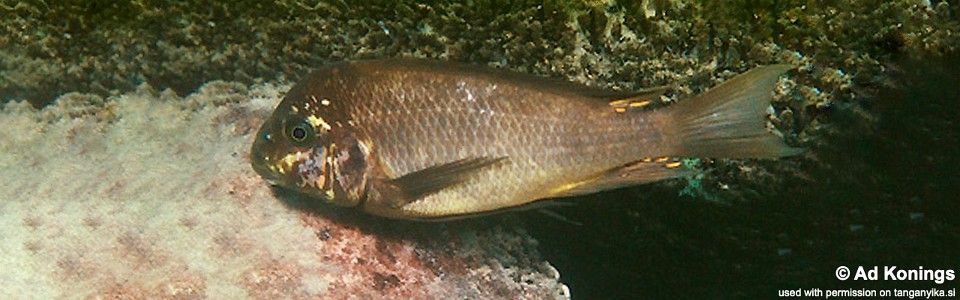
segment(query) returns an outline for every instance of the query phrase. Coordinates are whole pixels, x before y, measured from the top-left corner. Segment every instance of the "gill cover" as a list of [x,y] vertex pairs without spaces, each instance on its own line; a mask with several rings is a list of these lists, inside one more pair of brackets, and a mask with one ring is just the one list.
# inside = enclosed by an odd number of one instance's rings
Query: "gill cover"
[[367,179],[366,173],[368,148],[351,135],[342,135],[337,142],[330,145],[327,152],[329,169],[326,174],[329,186],[324,192],[327,200],[334,204],[344,206],[356,206],[365,195]]

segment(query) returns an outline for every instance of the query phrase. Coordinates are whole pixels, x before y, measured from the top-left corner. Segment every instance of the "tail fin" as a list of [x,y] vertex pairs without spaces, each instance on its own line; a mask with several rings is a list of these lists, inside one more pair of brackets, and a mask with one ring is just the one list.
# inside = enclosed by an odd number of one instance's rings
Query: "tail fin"
[[788,65],[770,65],[756,68],[729,80],[691,99],[679,103],[666,109],[673,128],[666,128],[666,135],[671,141],[671,155],[687,157],[738,158],[772,158],[799,154],[804,149],[788,147],[781,138],[770,132],[766,127],[767,108],[771,102],[773,86],[781,75],[792,67]]

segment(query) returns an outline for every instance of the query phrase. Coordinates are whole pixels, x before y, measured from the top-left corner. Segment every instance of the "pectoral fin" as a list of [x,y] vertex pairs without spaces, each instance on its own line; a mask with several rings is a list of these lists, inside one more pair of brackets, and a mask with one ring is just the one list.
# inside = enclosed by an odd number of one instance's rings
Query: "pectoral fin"
[[506,159],[506,157],[491,158],[487,157],[471,157],[433,166],[382,182],[380,188],[391,207],[398,208],[440,191],[460,184],[467,180],[471,174],[498,163]]

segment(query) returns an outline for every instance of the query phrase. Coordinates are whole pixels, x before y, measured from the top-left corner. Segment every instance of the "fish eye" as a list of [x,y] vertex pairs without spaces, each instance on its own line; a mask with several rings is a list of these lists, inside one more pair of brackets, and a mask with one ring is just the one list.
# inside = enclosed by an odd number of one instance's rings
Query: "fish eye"
[[287,133],[290,139],[294,142],[298,144],[302,144],[308,142],[309,138],[313,136],[313,127],[309,123],[303,122],[292,123],[288,128]]

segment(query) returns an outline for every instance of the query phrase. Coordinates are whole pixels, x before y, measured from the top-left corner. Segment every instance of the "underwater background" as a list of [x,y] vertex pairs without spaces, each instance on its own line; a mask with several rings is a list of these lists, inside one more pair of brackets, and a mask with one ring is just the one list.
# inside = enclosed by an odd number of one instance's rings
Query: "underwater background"
[[[950,289],[960,281],[839,281],[833,273],[838,266],[897,266],[902,269],[960,269],[960,188],[960,123],[960,54],[960,5],[955,1],[696,1],[692,0],[580,1],[138,1],[3,1],[0,5],[0,202],[0,294],[4,299],[111,297],[124,298],[314,298],[318,297],[427,298],[773,298],[782,289]],[[686,98],[760,64],[784,63],[797,66],[776,88],[772,122],[791,144],[809,149],[803,155],[779,160],[701,160],[694,163],[705,175],[562,200],[574,204],[551,209],[568,222],[533,210],[447,223],[415,223],[386,220],[327,206],[271,189],[250,169],[247,154],[253,133],[290,86],[318,65],[336,61],[392,57],[423,57],[480,64],[622,90],[678,83],[665,101]]]

